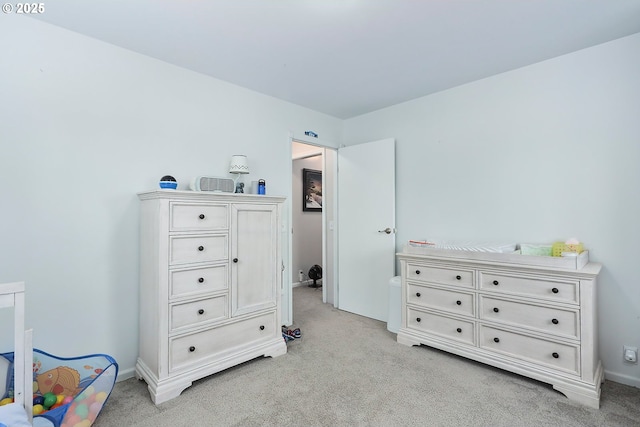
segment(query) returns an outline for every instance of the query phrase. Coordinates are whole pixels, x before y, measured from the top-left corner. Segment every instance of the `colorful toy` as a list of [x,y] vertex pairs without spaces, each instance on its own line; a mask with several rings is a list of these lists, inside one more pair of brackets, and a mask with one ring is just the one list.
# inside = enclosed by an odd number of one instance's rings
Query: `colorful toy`
[[[56,427],[89,427],[93,424],[107,400],[114,386],[118,370],[118,366],[115,360],[108,355],[100,354],[89,355],[75,358],[62,358],[34,349],[33,354],[34,387],[33,408],[34,417],[44,417]],[[0,405],[13,402],[12,398],[8,397],[0,400]],[[13,353],[1,354],[10,361],[13,361]],[[7,395],[11,397],[13,390],[9,389]]]

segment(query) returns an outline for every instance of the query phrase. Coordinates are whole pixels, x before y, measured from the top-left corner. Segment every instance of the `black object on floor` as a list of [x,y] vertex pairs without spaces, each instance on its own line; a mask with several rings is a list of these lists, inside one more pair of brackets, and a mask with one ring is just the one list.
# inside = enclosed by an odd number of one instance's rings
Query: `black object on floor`
[[317,280],[322,279],[322,267],[316,264],[317,265],[312,266],[309,271],[308,273],[308,277],[313,280],[313,284],[309,284],[308,286],[313,288],[317,288],[323,286],[317,284]]

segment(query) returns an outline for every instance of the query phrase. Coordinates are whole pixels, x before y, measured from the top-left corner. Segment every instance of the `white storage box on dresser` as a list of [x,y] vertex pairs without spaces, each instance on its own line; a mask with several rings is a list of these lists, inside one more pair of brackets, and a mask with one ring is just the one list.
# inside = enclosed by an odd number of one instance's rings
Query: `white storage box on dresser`
[[159,404],[177,396],[195,380],[260,356],[278,356],[286,353],[286,345],[282,337],[280,325],[280,291],[281,275],[280,226],[283,197],[163,190],[138,193],[140,201],[140,299],[139,354],[136,366],[136,377],[146,380],[153,402]]
[[397,342],[407,345],[427,345],[548,383],[571,399],[594,408],[599,408],[600,386],[604,380],[603,369],[598,354],[596,300],[596,280],[601,268],[600,264],[588,262],[588,252],[577,258],[558,258],[522,255],[407,247],[403,252],[397,254],[401,264],[402,284],[402,326],[398,332]]

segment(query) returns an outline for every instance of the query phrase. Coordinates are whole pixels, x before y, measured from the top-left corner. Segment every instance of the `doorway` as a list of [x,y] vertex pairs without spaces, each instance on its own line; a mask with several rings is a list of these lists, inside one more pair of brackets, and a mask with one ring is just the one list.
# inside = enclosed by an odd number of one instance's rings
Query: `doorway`
[[[294,195],[292,182],[292,191],[288,196],[289,226],[283,227],[285,251],[289,255],[283,267],[282,319],[284,324],[289,325],[293,323],[292,285],[301,282],[299,275],[301,268],[305,274],[303,281],[308,279],[308,267],[294,264],[293,255],[301,250],[299,245],[311,244],[308,239],[296,239],[295,244],[293,237],[304,237],[304,231],[294,226],[295,216],[302,212],[302,176],[293,172],[293,160],[319,155],[321,159],[322,183],[321,237],[322,245],[322,300],[336,308],[379,319],[386,317],[386,298],[388,294],[388,282],[395,274],[395,142],[392,138],[339,148],[336,144],[317,142],[311,138],[301,137],[289,134],[292,179],[299,183]],[[349,220],[349,216],[341,218],[343,234],[347,236],[342,257],[350,260],[346,264],[338,262],[338,185],[345,208],[342,213],[355,213],[355,222]],[[350,302],[358,298],[356,287],[365,286],[367,295],[376,296],[366,307],[377,307],[374,312],[360,311],[355,306],[350,309]],[[356,242],[357,252],[355,259],[349,255],[348,242]],[[369,178],[381,176],[383,181],[372,186]],[[341,184],[338,184],[338,169],[339,157],[341,161]],[[350,208],[345,200],[356,200],[358,205]],[[353,171],[350,166],[355,166],[358,172],[350,180]],[[357,184],[363,177],[368,181],[364,184]],[[372,269],[371,265],[380,266],[382,269]],[[341,264],[342,268],[339,275],[338,268]],[[347,297],[343,304],[342,297]]]
[[292,139],[292,195],[291,199],[292,209],[292,252],[291,275],[290,280],[293,287],[305,286],[315,288],[318,292],[318,297],[326,301],[326,292],[323,285],[325,281],[324,277],[325,261],[323,210],[325,189],[323,185],[326,181],[326,174],[324,170],[324,148],[297,141]]

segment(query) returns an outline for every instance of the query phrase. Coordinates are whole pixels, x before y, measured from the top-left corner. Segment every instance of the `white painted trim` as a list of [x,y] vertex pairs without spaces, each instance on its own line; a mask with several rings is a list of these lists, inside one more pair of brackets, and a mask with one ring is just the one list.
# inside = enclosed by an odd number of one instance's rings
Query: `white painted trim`
[[298,142],[323,148],[331,148],[336,149],[339,147],[336,144],[322,139],[310,137],[303,134],[298,134],[290,133],[291,137]]
[[634,377],[613,372],[605,370],[605,379],[618,383],[638,388],[640,388],[640,379]]
[[[311,279],[301,281],[292,283],[292,288],[300,287],[305,286],[311,285],[313,282],[313,280]],[[315,282],[322,285],[322,279],[320,279]]]
[[293,179],[292,172],[293,168],[292,161],[292,146],[294,138],[293,132],[289,132],[288,137],[287,155],[288,155],[287,167],[288,181],[289,183],[286,195],[287,199],[285,205],[286,214],[285,229],[287,242],[287,256],[283,257],[284,269],[282,276],[282,285],[281,290],[283,295],[287,293],[288,297],[287,304],[282,304],[282,315],[281,323],[289,327],[293,323],[292,278],[293,252],[292,248],[293,242],[293,215],[292,198],[293,194],[292,187]]

